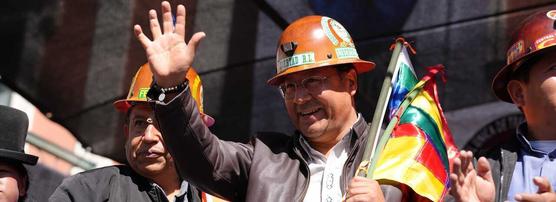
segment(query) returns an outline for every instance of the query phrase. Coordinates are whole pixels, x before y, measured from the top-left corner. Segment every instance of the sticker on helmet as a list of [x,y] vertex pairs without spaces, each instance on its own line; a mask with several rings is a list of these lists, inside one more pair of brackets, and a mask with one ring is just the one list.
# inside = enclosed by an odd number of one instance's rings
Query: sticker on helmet
[[547,17],[553,20],[556,20],[556,10],[550,10],[552,11],[548,11],[546,14]]
[[321,20],[321,27],[322,27],[325,34],[329,39],[335,46],[338,45],[339,42],[333,34],[330,29],[330,27],[328,23],[332,19],[328,17],[322,17]]
[[355,48],[335,48],[336,54],[339,59],[348,58],[359,58],[358,54]]
[[145,99],[147,98],[147,94],[149,90],[149,88],[140,88],[138,94],[138,98],[141,99]]
[[348,45],[352,44],[351,36],[350,36],[348,32],[341,24],[334,20],[331,20],[330,24],[335,33],[341,38],[344,43],[345,41]]
[[535,41],[535,46],[537,50],[545,48],[556,44],[556,34],[552,33],[547,35],[546,35],[540,38]]
[[[354,47],[353,41],[352,41],[351,37],[346,29],[338,22],[328,17],[322,17],[321,20],[321,25],[325,34],[334,45],[334,46],[338,46],[338,44],[342,47]],[[334,34],[334,33],[339,37],[341,41],[339,41],[337,37]]]
[[302,65],[315,63],[315,61],[314,52],[305,52],[307,53],[296,54],[290,57],[285,58],[278,61],[277,66],[277,72],[279,73],[289,68]]
[[524,44],[523,40],[520,40],[512,45],[508,50],[507,53],[507,64],[509,64],[511,63],[522,56],[524,52]]

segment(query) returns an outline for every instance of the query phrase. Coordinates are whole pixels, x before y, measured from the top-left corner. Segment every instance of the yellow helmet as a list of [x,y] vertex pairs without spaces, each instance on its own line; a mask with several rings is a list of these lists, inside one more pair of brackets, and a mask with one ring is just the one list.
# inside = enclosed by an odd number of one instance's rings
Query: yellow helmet
[[[133,79],[126,99],[117,100],[113,104],[115,108],[119,111],[123,112],[127,112],[134,102],[150,102],[147,98],[147,92],[149,91],[153,76],[148,62],[140,67]],[[204,113],[203,102],[203,89],[201,80],[198,74],[193,68],[189,68],[188,72],[186,74],[186,78],[188,82],[191,94],[195,101],[198,107],[200,113],[206,125],[210,127],[214,124],[215,120],[211,117]]]
[[375,66],[374,62],[362,60],[359,57],[353,41],[346,29],[338,22],[331,18],[323,16],[306,16],[295,21],[286,28],[281,35],[276,53],[276,75],[267,81],[268,85],[276,86],[280,84],[285,75],[310,69],[323,67],[342,64],[353,64],[358,74],[372,70]]

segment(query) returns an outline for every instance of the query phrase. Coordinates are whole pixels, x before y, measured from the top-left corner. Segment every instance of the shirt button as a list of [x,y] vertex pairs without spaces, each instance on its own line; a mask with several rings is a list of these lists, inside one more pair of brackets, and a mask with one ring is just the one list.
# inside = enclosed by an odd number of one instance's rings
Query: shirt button
[[326,182],[326,187],[329,189],[331,189],[333,184],[333,174],[329,174],[328,177],[327,181]]

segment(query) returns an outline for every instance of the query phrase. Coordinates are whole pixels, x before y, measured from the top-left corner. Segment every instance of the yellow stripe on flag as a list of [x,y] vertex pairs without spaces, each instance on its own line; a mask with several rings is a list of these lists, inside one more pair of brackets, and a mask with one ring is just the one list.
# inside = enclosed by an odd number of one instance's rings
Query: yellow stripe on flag
[[445,138],[444,130],[441,129],[445,126],[443,126],[441,119],[440,111],[435,103],[433,98],[425,91],[423,91],[412,101],[411,105],[424,111],[425,112],[434,120],[435,124],[438,128],[437,128],[443,140],[445,141],[444,136]]
[[400,181],[411,187],[416,193],[433,201],[438,201],[443,194],[444,186],[443,182],[438,181],[438,179],[430,172],[428,168],[424,167],[422,164],[415,162],[412,166],[407,169],[405,178]]
[[400,171],[401,172],[393,171],[398,169],[403,170],[408,167],[415,162],[409,159],[414,159],[419,153],[424,143],[422,139],[415,137],[399,137],[388,140],[386,145],[378,160],[376,169],[375,170],[373,176],[374,179],[402,179],[404,176],[391,176],[394,174],[404,175],[404,172]]
[[423,139],[413,136],[404,136],[390,139],[387,143],[384,150],[379,158],[373,177],[376,181],[382,179],[395,181],[403,183],[413,188],[414,191],[420,195],[433,200],[438,200],[442,195],[444,187],[443,183],[438,180],[428,169],[416,161],[415,158],[421,151],[425,142]]

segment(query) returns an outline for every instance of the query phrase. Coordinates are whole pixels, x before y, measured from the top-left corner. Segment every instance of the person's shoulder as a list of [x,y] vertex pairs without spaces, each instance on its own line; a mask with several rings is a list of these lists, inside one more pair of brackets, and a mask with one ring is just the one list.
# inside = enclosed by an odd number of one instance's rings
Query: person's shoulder
[[122,165],[115,165],[113,166],[108,166],[89,170],[78,173],[72,176],[67,177],[62,184],[77,184],[75,183],[84,184],[97,184],[102,181],[105,181],[105,179],[111,179],[117,176],[127,176],[132,175],[132,171],[128,166]]
[[109,166],[97,168],[81,172],[75,175],[77,176],[81,176],[100,175],[115,174],[128,173],[132,170],[131,169],[129,166],[123,165],[111,165],[113,166]]
[[136,175],[130,167],[123,165],[118,165],[114,166],[110,166],[93,169],[81,172],[66,178],[63,181],[49,199],[51,201],[88,201],[92,200],[97,201],[98,197],[103,198],[110,198],[110,190],[117,189],[126,189],[131,186],[136,187],[135,182],[143,178],[132,177]]

